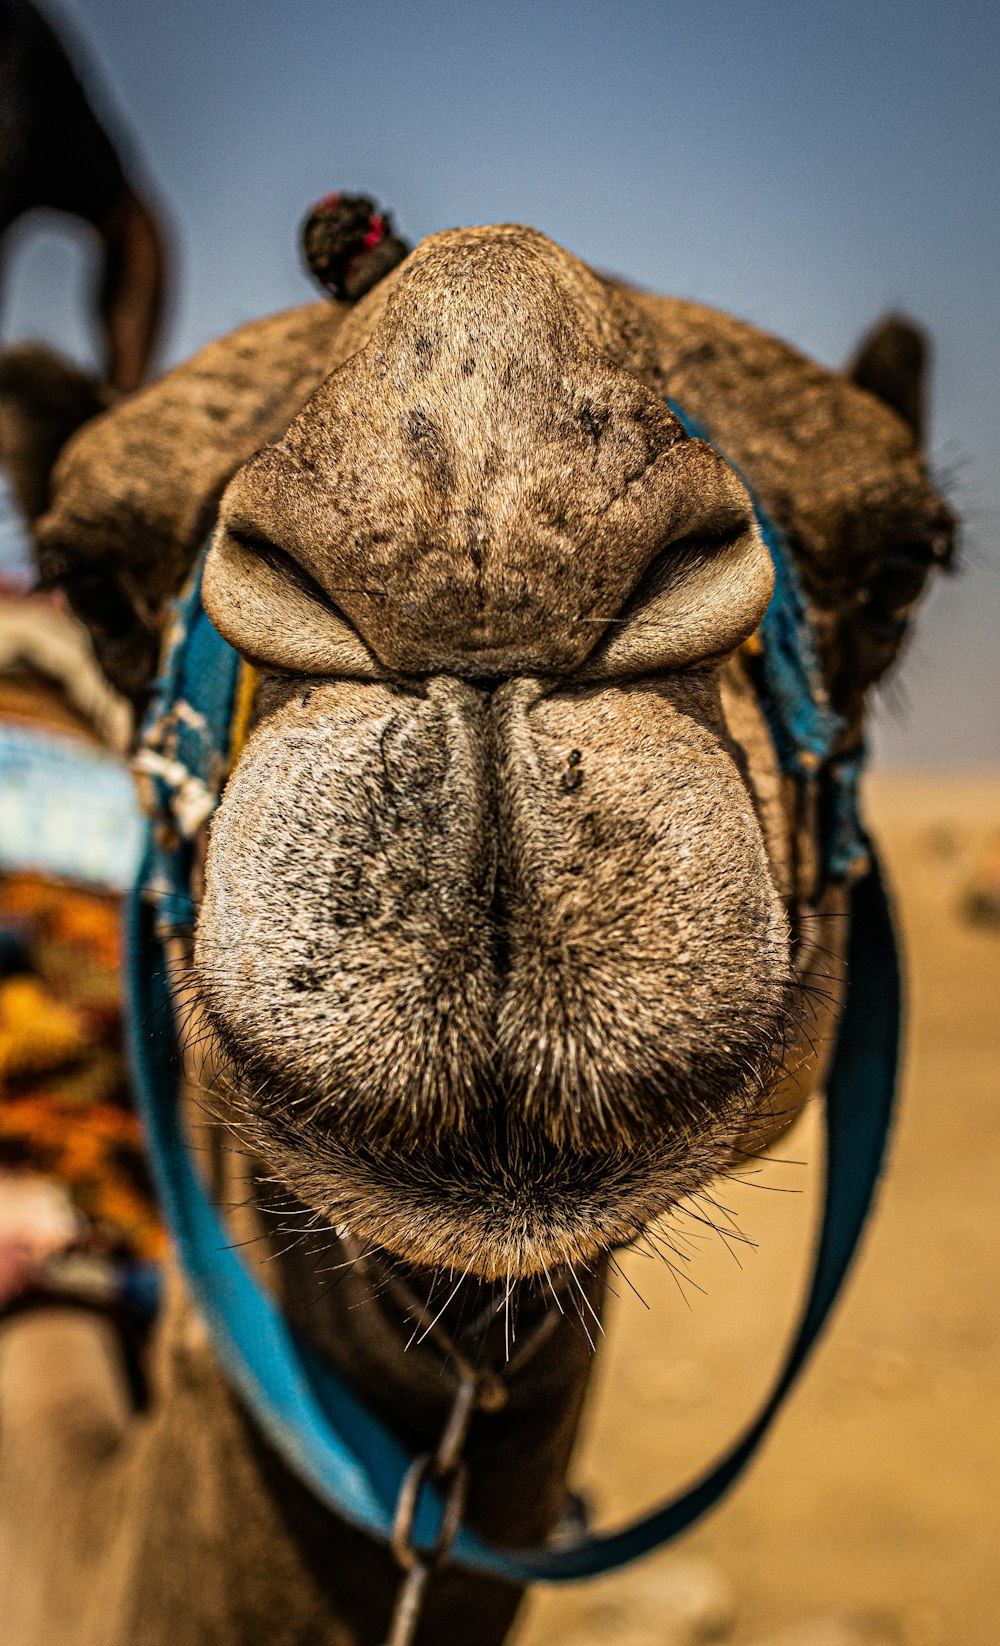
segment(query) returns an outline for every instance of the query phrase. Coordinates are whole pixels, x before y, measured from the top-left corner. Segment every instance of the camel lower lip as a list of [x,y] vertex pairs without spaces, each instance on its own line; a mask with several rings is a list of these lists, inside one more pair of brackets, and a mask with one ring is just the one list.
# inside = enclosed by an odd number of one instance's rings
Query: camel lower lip
[[532,1160],[521,1165],[521,1177],[490,1175],[473,1145],[454,1148],[449,1158],[349,1149],[326,1133],[303,1131],[293,1140],[255,1122],[248,1142],[264,1153],[293,1193],[335,1231],[418,1269],[463,1273],[487,1282],[533,1278],[594,1263],[608,1251],[626,1244],[712,1177],[730,1157],[738,1125],[720,1123],[698,1141],[687,1136],[673,1148],[584,1157],[551,1151],[531,1139]]

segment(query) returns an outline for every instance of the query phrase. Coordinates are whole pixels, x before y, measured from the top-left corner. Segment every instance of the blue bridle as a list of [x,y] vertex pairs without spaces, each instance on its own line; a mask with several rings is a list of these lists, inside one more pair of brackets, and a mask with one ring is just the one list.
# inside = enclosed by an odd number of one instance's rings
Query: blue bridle
[[[242,668],[239,656],[214,630],[201,604],[201,562],[176,607],[139,759],[153,798],[145,861],[129,913],[128,1014],[132,1067],[159,1196],[191,1294],[205,1320],[224,1372],[288,1467],[336,1514],[377,1539],[388,1541],[401,1483],[413,1459],[386,1426],[295,1331],[239,1255],[189,1159],[180,1118],[181,1071],[167,954],[170,937],[190,930],[193,836],[217,803],[224,785]],[[459,1566],[518,1583],[572,1580],[609,1571],[676,1537],[714,1506],[753,1457],[793,1385],[841,1290],[873,1202],[891,1124],[898,1056],[901,986],[891,917],[881,878],[860,826],[857,799],[858,760],[837,757],[840,723],[827,702],[811,624],[785,538],[754,498],[758,525],[775,564],[775,593],[760,628],[759,690],[781,766],[796,782],[822,784],[825,800],[824,873],[852,884],[847,992],[826,1092],[825,1208],[811,1280],[799,1326],[774,1386],[755,1419],[719,1461],[678,1496],[617,1532],[583,1535],[570,1545],[507,1550],[488,1544],[463,1525],[449,1557]],[[421,1496],[413,1544],[432,1547],[443,1508],[430,1485]],[[690,433],[706,438],[699,428],[681,417]]]

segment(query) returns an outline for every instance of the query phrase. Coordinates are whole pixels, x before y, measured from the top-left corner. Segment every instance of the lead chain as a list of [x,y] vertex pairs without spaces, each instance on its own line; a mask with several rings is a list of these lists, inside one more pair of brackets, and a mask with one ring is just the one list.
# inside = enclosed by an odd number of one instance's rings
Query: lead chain
[[[385,1646],[411,1646],[421,1616],[428,1580],[432,1572],[446,1561],[461,1525],[467,1493],[468,1472],[462,1456],[472,1416],[480,1402],[480,1378],[462,1376],[436,1451],[416,1456],[404,1476],[396,1504],[391,1541],[392,1552],[405,1577],[398,1593]],[[414,1524],[423,1485],[432,1481],[444,1493],[444,1507],[434,1542],[429,1550],[418,1550],[413,1543]]]
[[[420,1341],[429,1337],[457,1378],[456,1392],[436,1450],[416,1457],[405,1473],[398,1494],[391,1537],[391,1550],[404,1575],[384,1646],[411,1646],[420,1620],[430,1573],[445,1563],[463,1522],[469,1475],[462,1456],[474,1412],[495,1413],[504,1408],[509,1397],[509,1381],[525,1368],[556,1330],[564,1312],[558,1294],[565,1282],[553,1288],[553,1302],[500,1371],[476,1366],[462,1348],[445,1334],[438,1321],[391,1266],[379,1273],[382,1284],[423,1331]],[[434,1542],[430,1550],[419,1550],[413,1543],[414,1526],[422,1489],[431,1482],[444,1494],[444,1507]],[[493,1301],[465,1334],[471,1341],[481,1337],[497,1312]],[[363,1271],[377,1267],[365,1254],[357,1251],[349,1233],[340,1237],[353,1263]]]

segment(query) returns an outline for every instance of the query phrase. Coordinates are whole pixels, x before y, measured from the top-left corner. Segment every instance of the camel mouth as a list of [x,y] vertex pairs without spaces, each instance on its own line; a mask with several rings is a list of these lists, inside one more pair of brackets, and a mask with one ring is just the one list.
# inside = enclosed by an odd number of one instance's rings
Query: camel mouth
[[[495,1082],[447,1126],[432,1120],[393,1133],[388,1106],[347,1110],[324,1089],[320,1071],[305,1079],[260,1057],[209,1002],[218,980],[203,983],[203,1000],[215,1045],[222,1118],[248,1153],[266,1163],[269,1180],[282,1182],[321,1224],[416,1270],[466,1275],[488,1283],[528,1280],[595,1265],[609,1252],[628,1244],[756,1147],[754,1139],[774,1131],[774,1098],[787,1074],[785,1050],[798,1034],[802,1003],[792,974],[778,990],[769,1016],[755,1021],[756,1039],[736,1048],[730,1039],[673,1082],[642,1094],[646,1124],[629,1129],[606,1113],[602,1130],[574,1124],[546,1128],[513,1092],[499,1090]],[[575,1108],[584,1112],[594,1093],[580,1091]]]
[[493,1116],[481,1126],[419,1149],[396,1150],[351,1142],[320,1117],[272,1092],[262,1104],[260,1082],[244,1071],[227,1093],[226,1120],[244,1147],[268,1162],[270,1182],[276,1178],[323,1224],[368,1252],[381,1253],[415,1271],[464,1275],[485,1283],[539,1280],[569,1269],[590,1269],[612,1251],[624,1247],[733,1164],[753,1117],[745,1096],[694,1124],[637,1147],[578,1150],[554,1145],[523,1125],[499,1125]]

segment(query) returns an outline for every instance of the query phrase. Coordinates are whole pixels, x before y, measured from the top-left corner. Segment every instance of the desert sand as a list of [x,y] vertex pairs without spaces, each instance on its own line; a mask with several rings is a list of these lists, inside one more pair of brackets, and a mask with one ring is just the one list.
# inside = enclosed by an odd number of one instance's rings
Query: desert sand
[[[963,905],[968,884],[1000,850],[1000,773],[972,775],[891,774],[870,779],[866,810],[894,888],[908,978],[907,1051],[898,1124],[880,1200],[858,1261],[832,1323],[754,1466],[721,1507],[669,1550],[611,1578],[535,1594],[518,1646],[679,1646],[714,1638],[740,1646],[984,1646],[1000,1638],[1000,927],[970,923]],[[735,1434],[765,1389],[797,1310],[818,1209],[821,1116],[813,1104],[759,1172],[718,1192],[752,1245],[736,1247],[739,1263],[715,1236],[700,1243],[687,1282],[679,1288],[665,1265],[634,1253],[626,1267],[647,1308],[623,1285],[613,1307],[576,1477],[605,1525],[679,1489]]]

